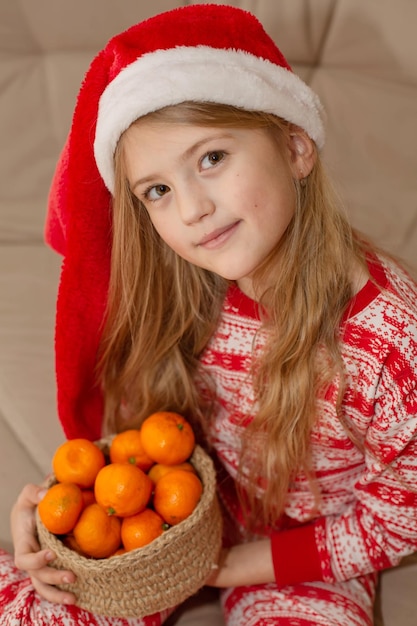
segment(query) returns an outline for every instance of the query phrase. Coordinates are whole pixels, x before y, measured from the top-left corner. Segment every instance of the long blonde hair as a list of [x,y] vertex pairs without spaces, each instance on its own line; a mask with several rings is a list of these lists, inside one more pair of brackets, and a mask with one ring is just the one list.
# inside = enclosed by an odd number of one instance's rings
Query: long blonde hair
[[[339,343],[340,321],[352,294],[350,267],[355,263],[365,267],[366,245],[350,226],[326,177],[318,154],[316,164],[304,185],[294,181],[295,215],[278,247],[255,273],[254,284],[261,307],[266,313],[263,322],[268,340],[262,354],[254,360],[253,377],[258,410],[244,436],[240,466],[252,476],[262,476],[266,485],[262,501],[257,500],[255,486],[247,495],[250,510],[267,523],[272,523],[283,510],[288,489],[296,473],[303,470],[310,478],[310,433],[316,418],[317,398],[336,375],[343,379]],[[103,335],[100,369],[106,407],[105,424],[107,431],[119,431],[140,423],[153,411],[166,409],[178,411],[205,430],[213,404],[199,396],[196,380],[200,355],[215,330],[228,284],[223,278],[187,263],[170,250],[155,231],[145,209],[130,191],[125,172],[122,138],[115,153],[116,188],[113,209],[113,237],[110,284],[106,323]],[[268,128],[282,145],[287,141],[292,128],[290,124],[270,114],[246,111],[219,104],[185,103],[149,114],[148,118],[158,121],[219,127]],[[119,407],[125,399],[134,415],[131,421],[120,418]],[[253,454],[253,446],[260,432],[264,441],[261,455]]]

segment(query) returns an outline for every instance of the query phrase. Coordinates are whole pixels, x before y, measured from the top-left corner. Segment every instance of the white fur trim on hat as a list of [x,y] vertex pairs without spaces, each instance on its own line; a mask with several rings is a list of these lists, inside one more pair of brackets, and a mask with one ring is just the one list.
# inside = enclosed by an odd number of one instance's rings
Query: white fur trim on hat
[[269,61],[240,50],[220,49],[207,46],[187,47],[183,46],[145,54],[122,70],[107,86],[100,98],[94,148],[95,160],[107,188],[112,194],[114,190],[114,172],[113,155],[120,136],[135,120],[150,112],[172,105],[187,101],[223,103],[247,110],[255,110],[274,114],[304,129],[320,149],[324,143],[324,128],[322,107],[316,94],[294,73]]

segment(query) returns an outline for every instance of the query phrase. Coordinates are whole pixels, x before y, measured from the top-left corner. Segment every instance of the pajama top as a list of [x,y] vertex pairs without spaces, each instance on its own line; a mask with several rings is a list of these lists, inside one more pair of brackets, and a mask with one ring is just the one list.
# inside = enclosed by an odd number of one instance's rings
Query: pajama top
[[[351,302],[340,331],[342,359],[347,379],[342,405],[344,418],[360,436],[364,452],[352,443],[336,414],[335,404],[339,381],[334,381],[318,405],[318,418],[311,435],[312,461],[320,493],[319,510],[311,520],[314,497],[306,478],[300,473],[291,487],[281,525],[270,532],[276,583],[283,585],[314,581],[336,582],[346,580],[397,565],[402,557],[417,549],[417,286],[406,273],[395,265],[382,264],[375,260],[369,267],[371,278]],[[202,356],[201,363],[214,382],[218,406],[209,434],[210,442],[228,479],[219,478],[219,495],[226,509],[242,531],[244,523],[234,488],[237,471],[242,430],[256,409],[250,375],[255,339],[261,326],[256,304],[232,284],[227,294],[218,327]]]

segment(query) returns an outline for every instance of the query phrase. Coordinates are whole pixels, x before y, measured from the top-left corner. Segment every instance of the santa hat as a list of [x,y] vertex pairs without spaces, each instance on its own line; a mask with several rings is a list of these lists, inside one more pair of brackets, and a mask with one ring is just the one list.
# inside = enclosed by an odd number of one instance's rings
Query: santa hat
[[135,119],[160,108],[186,101],[222,103],[245,109],[273,113],[304,129],[320,149],[325,141],[321,105],[316,95],[291,69],[283,55],[255,17],[248,12],[230,6],[200,4],[175,9],[153,17],[112,38],[92,62],[80,90],[69,136],[57,166],[50,192],[46,231],[46,241],[64,256],[57,305],[56,328],[56,366],[59,416],[67,437],[98,438],[101,434],[103,405],[101,392],[96,379],[96,363],[107,298],[111,241],[111,197],[114,187],[113,154],[119,138]]

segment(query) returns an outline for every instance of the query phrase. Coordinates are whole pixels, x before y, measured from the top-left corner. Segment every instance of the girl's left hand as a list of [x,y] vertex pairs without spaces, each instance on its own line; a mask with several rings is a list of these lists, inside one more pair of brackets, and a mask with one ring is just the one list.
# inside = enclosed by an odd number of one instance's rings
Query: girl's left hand
[[206,583],[207,585],[222,588],[275,582],[270,540],[266,539],[247,543],[241,544],[222,551],[219,561],[218,567],[214,568],[212,573]]

